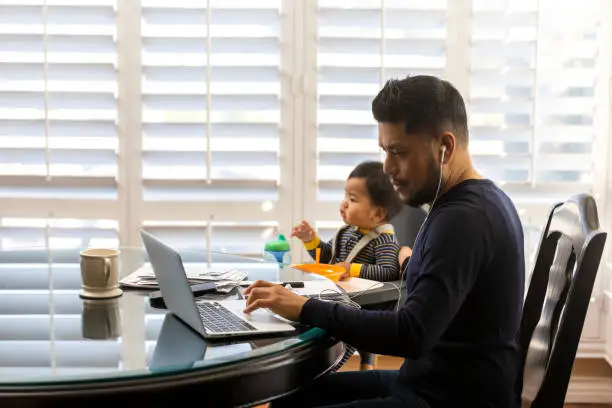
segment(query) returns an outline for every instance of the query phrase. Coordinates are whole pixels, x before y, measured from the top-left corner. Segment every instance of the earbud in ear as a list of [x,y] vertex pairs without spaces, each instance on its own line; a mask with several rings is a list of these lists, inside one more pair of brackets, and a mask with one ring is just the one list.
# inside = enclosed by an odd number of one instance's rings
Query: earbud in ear
[[446,149],[446,146],[442,145],[441,148],[441,155],[440,162],[443,163]]

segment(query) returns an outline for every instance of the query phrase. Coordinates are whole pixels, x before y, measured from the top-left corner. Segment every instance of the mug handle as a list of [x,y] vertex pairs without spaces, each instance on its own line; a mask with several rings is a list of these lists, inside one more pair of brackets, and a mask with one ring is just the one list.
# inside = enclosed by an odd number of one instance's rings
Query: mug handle
[[111,268],[111,263],[110,259],[106,258],[104,258],[104,266],[105,280],[107,285],[108,283],[110,278]]

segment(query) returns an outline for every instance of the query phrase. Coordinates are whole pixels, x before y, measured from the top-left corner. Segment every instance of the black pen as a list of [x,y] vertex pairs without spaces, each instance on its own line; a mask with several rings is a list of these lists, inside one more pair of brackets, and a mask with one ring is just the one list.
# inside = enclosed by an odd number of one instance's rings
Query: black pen
[[[304,282],[302,281],[284,281],[282,282],[272,282],[274,283],[282,285],[282,286],[289,285],[293,288],[304,288],[305,286]],[[249,286],[255,282],[252,281],[242,281],[244,282],[240,282],[240,286]]]

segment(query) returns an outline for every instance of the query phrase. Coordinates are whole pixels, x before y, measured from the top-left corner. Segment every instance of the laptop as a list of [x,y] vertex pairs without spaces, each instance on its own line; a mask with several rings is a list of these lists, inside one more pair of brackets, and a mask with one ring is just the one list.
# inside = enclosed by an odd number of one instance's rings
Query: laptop
[[181,257],[176,251],[142,229],[141,236],[153,270],[155,275],[167,309],[198,333],[205,338],[219,338],[257,335],[288,332],[296,331],[296,328],[285,320],[265,309],[261,309],[247,315],[242,312],[246,304],[246,300],[200,300],[196,301],[190,288]]

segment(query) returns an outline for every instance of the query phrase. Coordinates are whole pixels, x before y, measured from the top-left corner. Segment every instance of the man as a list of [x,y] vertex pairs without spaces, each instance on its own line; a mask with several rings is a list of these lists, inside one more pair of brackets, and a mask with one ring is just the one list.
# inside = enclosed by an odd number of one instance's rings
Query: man
[[368,352],[405,357],[404,363],[399,371],[368,371],[328,375],[315,382],[312,387],[280,401],[288,406],[307,406],[362,407],[369,406],[502,408],[519,406],[515,389],[520,363],[518,336],[522,310],[524,286],[524,243],[521,223],[510,199],[492,182],[479,175],[473,167],[468,149],[467,115],[462,97],[450,83],[431,76],[414,76],[399,80],[389,80],[373,101],[371,110],[378,123],[379,143],[386,154],[384,168],[404,202],[414,206],[431,203],[431,209],[414,244],[412,256],[407,260],[400,254],[406,287],[396,311],[365,311],[330,302],[303,298],[279,286],[259,281],[247,289],[248,298],[246,312],[265,307],[287,318],[324,329],[332,336]]

